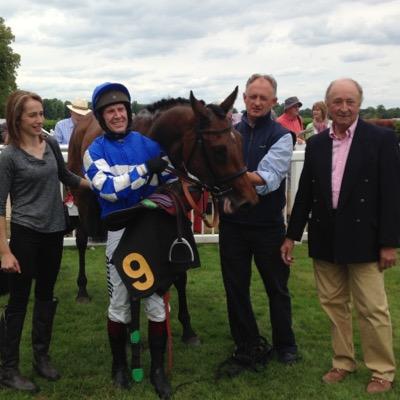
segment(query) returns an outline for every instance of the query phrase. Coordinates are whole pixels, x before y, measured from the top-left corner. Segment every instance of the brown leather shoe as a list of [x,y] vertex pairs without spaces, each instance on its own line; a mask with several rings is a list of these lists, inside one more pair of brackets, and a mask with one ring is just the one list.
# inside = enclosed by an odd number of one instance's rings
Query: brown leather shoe
[[390,381],[376,377],[372,376],[372,377],[366,389],[367,393],[372,394],[377,393],[381,393],[386,392],[391,390],[393,385]]
[[346,370],[338,368],[333,368],[327,372],[322,378],[323,382],[327,383],[328,384],[334,384],[343,381],[350,372]]

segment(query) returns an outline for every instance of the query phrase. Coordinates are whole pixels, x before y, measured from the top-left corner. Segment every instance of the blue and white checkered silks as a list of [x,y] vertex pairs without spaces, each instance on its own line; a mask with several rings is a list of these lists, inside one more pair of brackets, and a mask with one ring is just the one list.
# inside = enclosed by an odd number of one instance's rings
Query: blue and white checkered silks
[[90,182],[93,190],[98,196],[103,218],[111,212],[131,207],[154,192],[158,185],[172,179],[171,174],[163,173],[159,176],[163,182],[159,182],[159,177],[148,172],[145,163],[150,159],[164,154],[159,144],[137,132],[132,132],[120,140],[113,140],[104,135],[95,139],[84,154],[83,164],[85,176]]

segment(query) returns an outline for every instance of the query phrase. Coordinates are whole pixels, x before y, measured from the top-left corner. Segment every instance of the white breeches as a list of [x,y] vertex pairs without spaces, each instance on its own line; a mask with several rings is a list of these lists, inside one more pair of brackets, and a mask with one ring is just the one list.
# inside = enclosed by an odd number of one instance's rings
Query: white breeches
[[[107,280],[109,296],[108,318],[113,321],[127,324],[131,321],[130,304],[128,292],[115,267],[111,262],[112,256],[122,236],[124,229],[116,231],[109,231],[107,239],[106,250]],[[163,322],[166,318],[165,306],[164,303],[163,298],[156,293],[155,293],[150,296],[142,300],[147,318],[152,321],[157,322]]]

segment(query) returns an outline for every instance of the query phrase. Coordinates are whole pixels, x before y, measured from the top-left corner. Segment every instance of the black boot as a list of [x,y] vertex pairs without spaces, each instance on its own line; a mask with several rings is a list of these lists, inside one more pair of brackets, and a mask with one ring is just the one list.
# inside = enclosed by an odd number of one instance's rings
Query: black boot
[[18,367],[19,363],[19,347],[25,316],[25,312],[11,313],[10,314],[6,308],[0,319],[0,355],[1,359],[0,380],[0,384],[9,387],[13,389],[35,393],[39,391],[39,389],[32,381],[21,375]]
[[[131,381],[130,377],[127,363],[126,350],[127,332],[126,325],[113,322],[109,320],[108,323],[108,333],[110,346],[112,354],[112,372],[111,374],[113,382],[116,387],[121,389],[128,390],[131,386]],[[110,329],[110,325],[114,325],[114,329]]]
[[151,327],[152,322],[149,320],[149,346],[151,357],[151,363],[150,380],[160,398],[160,399],[167,400],[171,398],[172,393],[172,389],[169,381],[166,375],[164,367],[164,356],[166,348],[167,335],[165,328],[161,335],[153,333]]
[[49,349],[52,333],[54,317],[58,303],[56,299],[49,301],[41,301],[36,299],[34,305],[32,327],[33,369],[41,376],[50,381],[55,381],[59,379],[60,375],[51,362],[49,354]]
[[272,357],[272,347],[265,338],[260,336],[253,341],[241,344],[242,345],[236,347],[234,353],[219,365],[216,372],[216,379],[227,378],[232,378],[247,370],[258,372],[262,371]]

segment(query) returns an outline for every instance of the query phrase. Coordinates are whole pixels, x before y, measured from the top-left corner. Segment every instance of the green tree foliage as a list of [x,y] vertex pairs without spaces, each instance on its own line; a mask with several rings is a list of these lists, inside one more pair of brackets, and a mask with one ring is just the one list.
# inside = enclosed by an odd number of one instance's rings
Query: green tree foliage
[[136,101],[133,101],[132,105],[131,103],[132,108],[132,112],[135,114],[136,114],[146,106],[145,104],[141,104]]
[[67,107],[66,109],[65,103],[58,99],[54,98],[52,99],[45,99],[43,100],[44,112],[45,116],[47,119],[56,120],[62,119],[69,115],[69,113],[66,113]]
[[[370,106],[366,108],[360,110],[361,117],[366,119],[375,118],[391,119],[392,118],[400,118],[400,107],[395,107],[386,109],[384,105],[379,105],[375,107]],[[300,111],[300,115],[305,119],[312,118],[312,112],[311,108],[301,108]],[[284,104],[278,104],[274,108],[274,110],[279,117],[283,112]]]
[[44,123],[43,124],[43,128],[48,132],[50,132],[50,130],[54,130],[55,126],[57,122],[57,120],[45,119]]
[[312,109],[310,108],[300,109],[300,114],[303,118],[303,119],[307,118],[311,118],[312,120]]
[[282,104],[277,103],[273,109],[275,112],[277,116],[279,116],[283,114],[284,110],[284,106],[283,102]]
[[14,53],[10,45],[16,39],[12,33],[10,28],[6,26],[2,17],[0,17],[0,116],[4,118],[6,100],[9,94],[17,88],[16,83],[16,71],[20,64],[20,55]]
[[365,109],[361,109],[360,114],[362,117],[367,119],[370,118],[386,118],[384,119],[393,118],[399,118],[400,116],[400,108],[398,107],[386,109],[384,105],[379,105],[375,108],[373,107],[369,107]]

